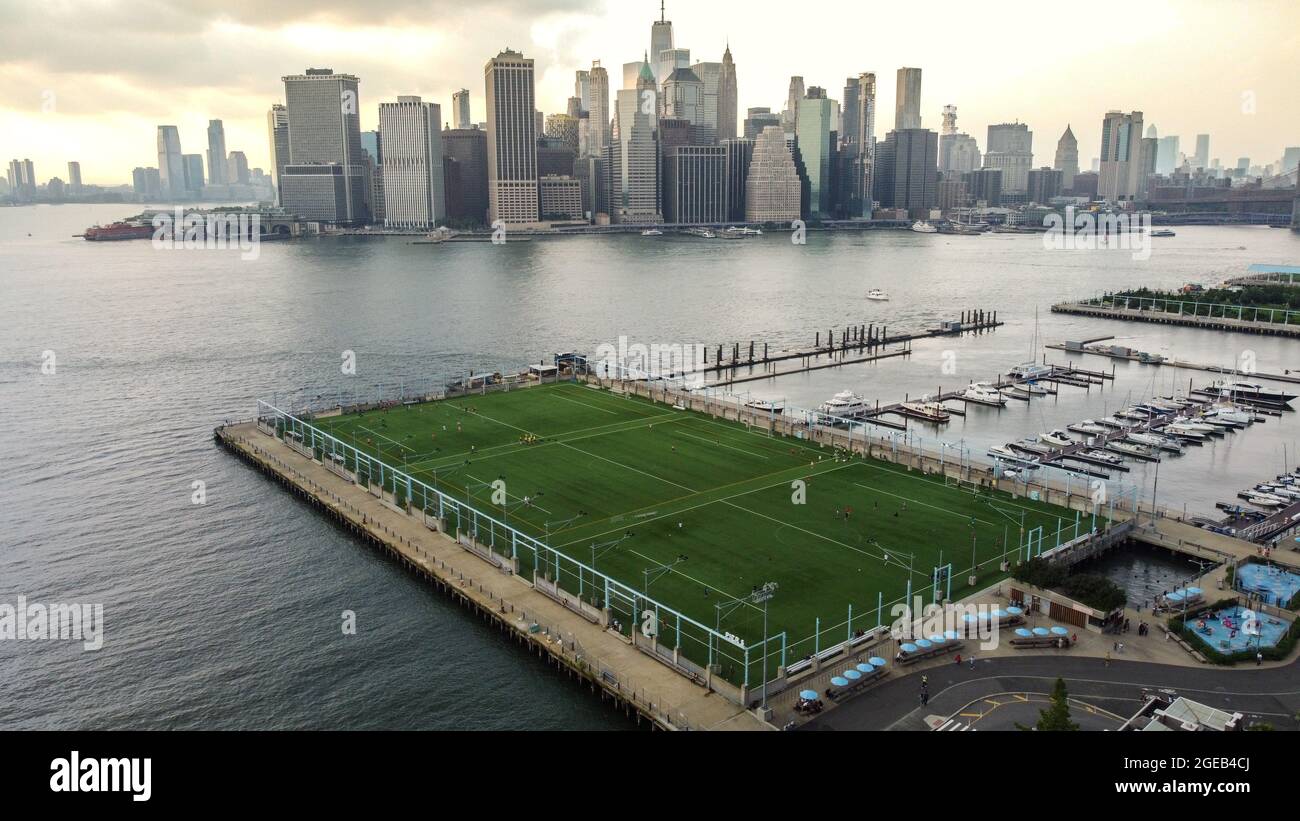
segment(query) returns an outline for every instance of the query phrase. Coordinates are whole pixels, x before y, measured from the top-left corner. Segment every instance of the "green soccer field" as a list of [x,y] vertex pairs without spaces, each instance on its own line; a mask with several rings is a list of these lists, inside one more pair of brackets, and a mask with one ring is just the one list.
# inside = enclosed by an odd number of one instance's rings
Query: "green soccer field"
[[[951,563],[953,598],[966,594],[973,553],[982,586],[997,578],[1002,557],[1019,549],[1022,531],[1042,527],[1044,549],[1076,535],[1075,512],[1007,495],[962,488],[891,463],[843,455],[796,438],[774,437],[738,424],[573,383],[560,384],[317,419],[313,425],[550,545],[559,551],[708,626],[752,642],[763,639],[762,607],[738,601],[767,581],[780,586],[768,606],[768,636],[784,633],[789,662],[846,639],[851,632],[889,622],[888,604],[904,597],[909,584],[929,602],[934,568]],[[565,589],[601,607],[601,591],[589,575],[561,565],[558,580]],[[708,648],[683,642],[682,651],[699,663],[707,662]],[[672,624],[660,624],[660,640],[671,646],[677,640]],[[621,626],[626,633],[638,618],[624,611]],[[521,574],[530,579],[533,569],[521,554]],[[735,680],[738,671],[721,662],[723,674]],[[772,643],[772,665],[779,663],[780,644]],[[554,579],[556,567],[540,568]]]

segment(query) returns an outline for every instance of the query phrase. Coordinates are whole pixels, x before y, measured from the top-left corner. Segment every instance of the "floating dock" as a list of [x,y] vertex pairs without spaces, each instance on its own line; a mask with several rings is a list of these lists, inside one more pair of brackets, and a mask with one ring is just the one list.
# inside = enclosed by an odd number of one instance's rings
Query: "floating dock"
[[1065,302],[1052,305],[1051,312],[1102,318],[1167,324],[1216,330],[1283,336],[1300,339],[1300,324],[1289,324],[1171,313],[1156,311],[1093,305],[1080,302]]

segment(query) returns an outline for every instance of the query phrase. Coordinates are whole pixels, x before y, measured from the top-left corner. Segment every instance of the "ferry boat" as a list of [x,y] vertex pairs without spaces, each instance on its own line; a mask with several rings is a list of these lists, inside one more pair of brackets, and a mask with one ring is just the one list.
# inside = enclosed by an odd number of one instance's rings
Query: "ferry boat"
[[1204,392],[1214,393],[1227,398],[1249,402],[1286,405],[1296,398],[1296,394],[1289,394],[1279,389],[1268,388],[1260,384],[1240,381],[1213,383]]
[[722,234],[724,238],[741,238],[751,236],[762,236],[762,231],[756,228],[733,226],[723,230]]
[[[827,416],[842,418],[854,418],[865,414],[871,409],[867,400],[850,391],[841,391],[818,407],[818,412]],[[836,420],[829,418],[828,423]]]
[[716,237],[715,232],[706,228],[695,227],[691,228],[687,228],[684,233],[694,236],[711,239]]
[[911,226],[910,230],[914,232],[930,234],[938,233],[937,227],[927,221],[916,221]]
[[965,401],[1000,407],[1006,404],[1006,400],[996,387],[986,382],[973,382],[963,392],[962,397]]
[[81,236],[88,241],[111,241],[150,238],[153,234],[153,228],[149,224],[133,222],[116,222],[106,226],[94,226],[86,229]]
[[651,228],[641,232],[641,236],[649,237],[650,236],[663,236],[664,232],[658,229]]
[[1058,429],[1055,429],[1047,433],[1041,433],[1037,436],[1039,440],[1051,446],[1058,448],[1063,448],[1075,444],[1075,441],[1065,432]]
[[879,289],[870,289],[865,297],[869,300],[878,301],[889,301],[890,298],[887,293]]

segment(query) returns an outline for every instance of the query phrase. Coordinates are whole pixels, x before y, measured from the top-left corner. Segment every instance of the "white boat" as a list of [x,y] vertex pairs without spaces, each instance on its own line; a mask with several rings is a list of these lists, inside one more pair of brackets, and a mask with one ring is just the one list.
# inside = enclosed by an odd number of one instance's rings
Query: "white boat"
[[663,231],[656,229],[651,228],[641,232],[641,236],[663,236]]
[[988,455],[992,456],[997,459],[1013,462],[1024,465],[1037,465],[1039,461],[1037,456],[1029,455],[1024,455],[1013,450],[1008,446],[993,446],[987,451]]
[[[855,394],[851,391],[841,391],[818,407],[818,412],[829,417],[844,418],[854,418],[862,415],[871,410],[867,400]],[[833,422],[834,418],[827,421]]]
[[910,230],[914,232],[930,234],[937,233],[939,229],[927,221],[917,221],[912,224]]
[[1250,424],[1254,421],[1253,415],[1231,408],[1221,408],[1210,412],[1214,418],[1229,422],[1238,423],[1243,426]]
[[962,397],[965,401],[1000,407],[1006,404],[1006,400],[996,387],[986,382],[972,382],[963,393]]
[[1008,371],[1008,376],[1014,380],[1035,380],[1050,375],[1054,369],[1050,366],[1030,361],[1017,365]]
[[1144,445],[1126,441],[1117,441],[1106,443],[1105,449],[1127,456],[1148,461],[1159,461],[1159,456],[1155,450]]
[[941,402],[925,401],[923,402],[905,402],[900,406],[905,410],[907,415],[934,422],[947,422],[950,418],[950,414]]
[[1046,433],[1039,433],[1038,439],[1047,444],[1057,448],[1065,448],[1076,443],[1066,432],[1056,429]]
[[1097,420],[1098,424],[1111,428],[1118,429],[1125,429],[1132,427],[1132,423],[1120,419],[1114,416],[1108,416],[1101,419]]
[[1044,396],[1049,394],[1048,390],[1032,382],[1021,382],[1015,384],[1014,387],[1028,394]]
[[1176,424],[1191,431],[1207,434],[1211,434],[1222,433],[1221,429],[1215,426],[1183,416],[1180,416],[1175,418],[1171,424]]
[[1170,451],[1181,454],[1184,450],[1182,444],[1169,437],[1148,433],[1130,433],[1125,436],[1127,441],[1132,442],[1152,448]]
[[1272,495],[1249,491],[1244,494],[1248,502],[1258,507],[1275,508],[1280,507],[1288,503],[1281,499]]
[[1083,451],[1077,455],[1104,462],[1111,465],[1118,465],[1122,464],[1122,457],[1117,454],[1098,449]]
[[1162,432],[1180,439],[1185,439],[1198,442],[1205,440],[1210,435],[1205,431],[1199,430],[1176,422],[1172,422],[1162,428]]
[[734,237],[738,236],[742,237],[749,236],[762,236],[762,231],[757,228],[732,226],[727,228],[723,232],[724,236],[729,236]]
[[865,297],[869,300],[878,301],[888,301],[890,298],[887,293],[879,289],[870,289]]
[[1090,419],[1085,419],[1078,423],[1066,426],[1068,430],[1080,433],[1094,435],[1105,434],[1109,432],[1109,429],[1097,423]]
[[784,409],[784,401],[780,400],[752,400],[745,402],[745,407],[775,414],[781,414]]

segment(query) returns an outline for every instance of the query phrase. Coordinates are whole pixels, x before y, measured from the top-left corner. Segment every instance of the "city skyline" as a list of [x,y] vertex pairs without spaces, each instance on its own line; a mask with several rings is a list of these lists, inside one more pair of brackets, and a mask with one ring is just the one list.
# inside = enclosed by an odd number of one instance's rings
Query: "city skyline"
[[[265,112],[284,97],[278,78],[315,65],[359,77],[361,129],[377,128],[379,103],[414,94],[439,105],[449,121],[453,93],[474,83],[486,59],[508,46],[536,62],[538,108],[546,114],[564,112],[576,73],[596,61],[618,67],[646,52],[659,3],[547,2],[505,2],[469,11],[419,1],[371,4],[363,22],[333,2],[261,12],[237,2],[214,12],[171,10],[142,22],[138,3],[118,3],[83,12],[100,25],[51,27],[50,11],[20,4],[0,36],[0,76],[0,156],[30,158],[40,171],[80,160],[85,184],[126,183],[132,167],[156,164],[153,138],[159,125],[177,125],[184,146],[204,146],[209,120],[223,120],[226,144],[246,151],[250,167],[271,168]],[[871,10],[872,30],[895,30],[866,44],[852,42],[852,19],[869,14],[853,7],[828,8],[825,17],[805,16],[771,27],[772,14],[789,14],[785,7],[756,2],[743,18],[716,8],[667,7],[676,47],[689,49],[692,62],[718,62],[729,46],[736,65],[739,112],[764,105],[779,112],[794,74],[839,100],[846,78],[870,71],[884,79],[904,65],[924,70],[920,111],[924,126],[937,129],[943,106],[955,103],[962,110],[962,130],[978,137],[993,123],[1020,121],[1042,135],[1060,135],[1069,124],[1078,139],[1081,166],[1100,154],[1102,116],[1109,110],[1139,110],[1161,135],[1178,135],[1187,154],[1198,134],[1211,134],[1211,157],[1231,168],[1241,156],[1266,165],[1300,139],[1300,109],[1288,104],[1296,74],[1299,11],[1293,4],[1260,0],[1255,13],[1234,20],[1233,38],[1216,45],[1216,60],[1188,60],[1187,47],[1199,27],[1215,26],[1212,3],[1156,3],[1130,14],[1120,29],[1095,27],[1086,19],[1055,9],[1038,10],[1019,27],[1077,33],[1057,39],[1054,60],[999,61],[996,73],[970,71],[968,45],[988,23],[972,10],[941,4],[946,27],[909,27],[903,10]],[[149,85],[171,65],[184,65],[185,82],[160,95]],[[880,82],[878,110],[894,108],[894,82]],[[483,94],[470,93],[472,122],[486,119]],[[167,25],[167,52],[147,45]],[[1035,166],[1051,163],[1048,143],[1035,150]],[[124,28],[129,17],[131,36],[118,40],[101,35]],[[82,31],[96,31],[96,49],[82,45]],[[22,38],[39,27],[45,43]]]

